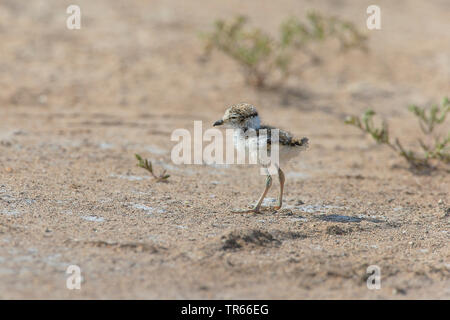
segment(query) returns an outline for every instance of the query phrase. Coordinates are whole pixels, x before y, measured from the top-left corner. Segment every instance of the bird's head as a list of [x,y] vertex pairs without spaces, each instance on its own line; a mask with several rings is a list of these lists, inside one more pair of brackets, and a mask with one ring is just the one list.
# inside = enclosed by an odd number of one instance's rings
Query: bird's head
[[215,126],[223,126],[227,128],[244,129],[250,129],[248,128],[258,129],[260,126],[260,120],[257,111],[255,107],[247,103],[241,103],[230,107],[226,110],[222,118],[213,124]]

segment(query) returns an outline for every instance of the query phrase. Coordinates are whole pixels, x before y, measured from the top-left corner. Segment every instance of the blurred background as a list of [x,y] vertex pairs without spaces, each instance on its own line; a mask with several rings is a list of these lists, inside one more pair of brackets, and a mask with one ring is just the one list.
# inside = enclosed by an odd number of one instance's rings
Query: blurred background
[[[379,1],[382,23],[381,30],[368,30],[366,25],[368,1],[284,1],[274,4],[270,1],[191,1],[181,3],[177,1],[78,1],[82,15],[80,31],[66,29],[66,9],[74,1],[21,1],[3,0],[1,6],[1,102],[3,106],[42,106],[64,108],[108,108],[117,106],[140,108],[144,110],[182,109],[194,112],[213,108],[218,111],[238,101],[247,100],[257,105],[278,107],[287,105],[299,109],[326,105],[335,110],[372,104],[375,98],[380,99],[377,107],[384,108],[387,102],[392,103],[392,108],[402,108],[405,103],[425,103],[448,92],[449,76],[449,30],[446,16],[449,6],[447,1],[399,1],[395,2]],[[200,60],[206,46],[198,34],[212,31],[217,19],[231,20],[237,15],[247,15],[250,27],[259,28],[276,36],[281,23],[292,16],[302,19],[312,9],[328,16],[336,16],[351,22],[368,37],[369,54],[357,52],[342,55],[326,46],[314,49],[324,62],[319,68],[311,68],[287,85],[306,93],[306,97],[282,103],[270,94],[257,92],[245,86],[237,64],[223,54],[215,54],[209,63],[205,64]]]
[[[430,176],[412,174],[403,159],[343,122],[348,115],[360,115],[369,107],[389,123],[390,133],[408,147],[416,146],[421,133],[416,119],[407,108],[411,103],[426,107],[450,94],[450,2],[446,0],[353,1],[349,0],[212,1],[142,0],[0,0],[0,238],[6,245],[0,248],[0,297],[77,297],[64,287],[66,266],[79,263],[87,279],[80,297],[147,298],[241,298],[388,297],[403,292],[410,297],[449,296],[444,289],[446,270],[443,264],[445,237],[434,213],[442,215],[448,195],[448,171],[436,171]],[[234,168],[174,166],[170,160],[170,135],[176,128],[192,129],[194,120],[204,120],[204,130],[222,115],[227,106],[245,101],[256,106],[263,121],[291,131],[296,136],[309,136],[311,149],[287,168],[286,203],[295,206],[304,203],[315,206],[300,213],[307,218],[293,222],[285,215],[261,218],[230,217],[228,205],[244,206],[259,195],[263,186],[262,177]],[[311,40],[304,49],[290,51],[290,74],[279,83],[281,69],[266,69],[267,82],[262,86],[247,78],[253,58],[213,40],[224,23],[228,26],[239,16],[246,16],[245,30],[281,42],[280,28],[290,17],[308,24],[308,12],[315,12],[328,19],[334,16],[365,38],[364,48],[343,49],[337,35]],[[300,225],[305,237],[284,236],[282,252],[264,247],[262,253],[242,245],[243,254],[232,255],[214,246],[234,228],[262,227],[270,231],[272,227],[291,231]],[[377,230],[378,235],[356,232],[339,243],[329,224],[343,225],[333,218],[318,220],[307,215],[345,205],[346,215],[373,214],[396,220],[382,228],[368,220],[355,220],[369,230]],[[389,276],[403,273],[378,295],[367,290],[360,280],[368,263],[388,263]],[[136,165],[135,152],[153,160],[158,170],[167,169],[171,176],[168,183],[149,183],[149,177]],[[436,255],[410,251],[403,230],[413,243],[428,226],[435,235],[426,244]],[[68,30],[66,7],[74,4],[81,8],[81,30]],[[366,7],[374,4],[381,8],[381,30],[368,30]],[[347,275],[339,276],[340,270],[353,270],[354,282],[348,284]],[[437,130],[442,134],[448,133],[448,121]],[[391,251],[388,239],[401,243]],[[404,281],[414,277],[414,291]],[[259,54],[271,56],[262,43]],[[299,269],[297,262],[307,259],[309,264]],[[377,252],[366,251],[369,245],[377,246]],[[417,281],[415,272],[428,276]]]

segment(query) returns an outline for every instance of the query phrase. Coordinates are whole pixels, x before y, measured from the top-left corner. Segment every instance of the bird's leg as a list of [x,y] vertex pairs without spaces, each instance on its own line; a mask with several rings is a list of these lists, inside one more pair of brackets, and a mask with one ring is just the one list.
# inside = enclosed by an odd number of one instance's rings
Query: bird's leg
[[284,190],[285,176],[283,172],[279,167],[278,169],[278,174],[280,186],[280,193],[278,198],[277,205],[268,207],[268,209],[277,210],[281,209],[282,205],[283,192]]
[[279,167],[278,172],[278,174],[280,186],[280,192],[278,200],[278,202],[277,206],[274,207],[275,210],[279,210],[282,206],[282,202],[284,187],[285,180],[285,176],[282,170]]
[[272,178],[270,174],[267,174],[265,188],[258,201],[256,205],[251,209],[238,210],[234,210],[231,212],[236,213],[259,213],[259,210],[263,201],[269,190],[272,184]]
[[261,195],[256,205],[253,209],[255,212],[259,212],[259,210],[263,201],[267,194],[272,184],[272,178],[270,174],[267,174],[266,183],[265,189]]

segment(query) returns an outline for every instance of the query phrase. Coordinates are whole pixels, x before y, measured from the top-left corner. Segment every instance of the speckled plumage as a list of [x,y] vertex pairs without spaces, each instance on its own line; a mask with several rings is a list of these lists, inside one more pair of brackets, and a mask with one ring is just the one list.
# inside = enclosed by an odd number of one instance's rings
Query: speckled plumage
[[305,150],[308,146],[308,138],[304,137],[300,139],[293,137],[292,134],[286,131],[270,126],[266,125],[262,125],[255,131],[259,136],[260,132],[266,132],[268,143],[269,145],[271,142],[271,138],[272,134],[271,133],[273,129],[278,129],[279,133],[279,141],[280,145],[288,146],[293,147],[303,147]]
[[242,103],[234,105],[227,109],[225,115],[226,115],[228,111],[228,115],[233,114],[239,115],[240,117],[245,118],[254,116],[258,116],[258,113],[255,107],[247,103]]
[[289,147],[297,150],[295,151],[302,151],[308,147],[308,138],[304,137],[299,139],[292,136],[292,134],[284,130],[268,125],[261,125],[258,113],[256,109],[253,105],[246,103],[241,103],[229,107],[225,112],[220,125],[222,125],[236,129],[240,129],[244,132],[240,136],[245,139],[249,137],[248,130],[252,129],[256,131],[256,135],[259,137],[260,133],[264,133],[267,137],[267,144],[269,149],[270,147],[272,134],[272,130],[277,129],[279,134],[279,143],[280,147]]
[[287,131],[270,126],[262,125],[258,129],[250,128],[245,128],[241,130],[236,130],[234,137],[234,142],[237,149],[239,144],[244,142],[246,151],[249,155],[253,152],[257,152],[252,156],[257,158],[259,163],[261,163],[258,154],[258,148],[252,147],[251,146],[258,146],[266,145],[267,150],[267,154],[270,158],[272,155],[273,143],[272,139],[276,140],[276,134],[274,130],[278,130],[278,149],[279,159],[272,164],[278,167],[286,163],[308,147],[308,138],[305,137],[300,139],[294,137]]

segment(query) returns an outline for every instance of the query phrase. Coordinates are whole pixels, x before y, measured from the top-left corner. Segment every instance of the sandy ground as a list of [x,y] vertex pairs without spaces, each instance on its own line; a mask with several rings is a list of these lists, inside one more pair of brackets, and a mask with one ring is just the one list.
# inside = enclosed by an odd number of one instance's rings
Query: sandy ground
[[[82,11],[82,29],[74,32],[65,28],[66,7],[74,1],[1,0],[0,11],[0,298],[191,299],[271,298],[278,299],[385,299],[450,298],[449,199],[450,175],[444,169],[421,175],[412,173],[402,159],[343,122],[346,114],[359,114],[369,106],[377,110],[392,125],[392,134],[413,146],[419,133],[416,121],[406,110],[406,105],[437,102],[450,93],[450,33],[448,1],[377,1],[382,11],[382,30],[365,30],[366,7],[374,1],[207,1],[105,1],[77,1]],[[340,54],[331,43],[317,49],[324,63],[290,79],[284,92],[253,89],[245,84],[238,66],[223,54],[214,53],[208,63],[200,59],[204,47],[197,34],[209,30],[214,20],[246,13],[252,24],[274,33],[282,20],[291,15],[304,16],[305,10],[314,8],[352,21],[369,35],[369,54],[356,51]],[[256,105],[263,120],[311,139],[310,149],[286,167],[285,209],[254,215],[235,215],[230,210],[254,202],[264,187],[264,179],[254,168],[174,165],[170,158],[172,130],[180,127],[192,130],[194,120],[203,120],[205,128],[220,117],[227,106],[244,101]],[[167,183],[156,183],[135,163],[135,152],[154,161],[157,171],[165,167],[171,175]],[[80,291],[66,289],[67,266],[79,265],[83,278]],[[366,267],[377,264],[381,271],[381,290],[368,290]],[[276,198],[279,185],[275,183],[268,198]]]

